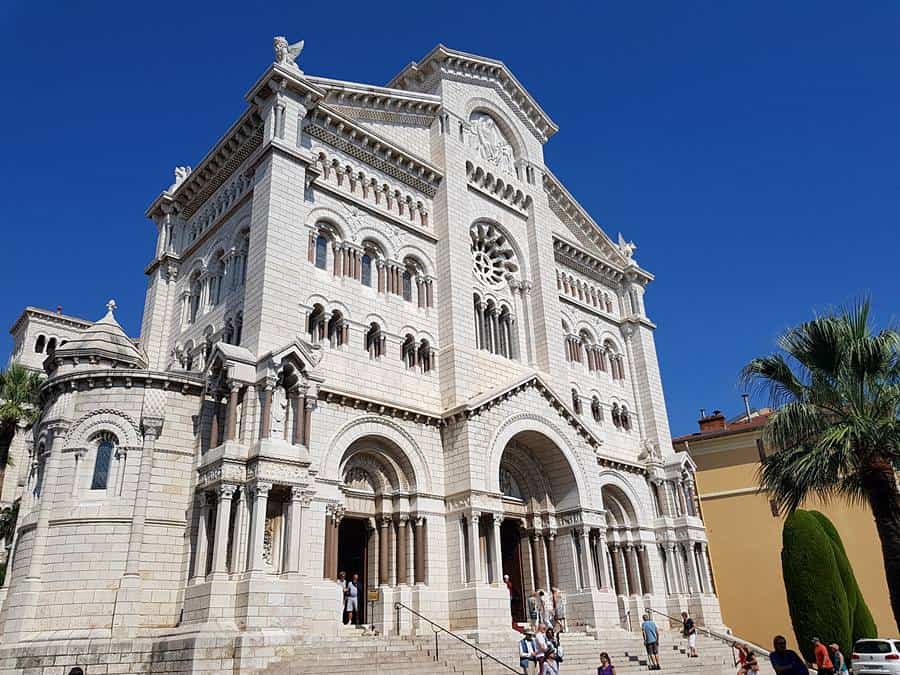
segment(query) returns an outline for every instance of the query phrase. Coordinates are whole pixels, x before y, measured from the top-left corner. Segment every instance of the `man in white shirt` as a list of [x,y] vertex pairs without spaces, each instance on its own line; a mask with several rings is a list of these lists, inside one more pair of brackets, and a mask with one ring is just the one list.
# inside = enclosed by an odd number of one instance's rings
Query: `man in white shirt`
[[540,652],[533,631],[526,630],[525,635],[519,642],[519,648],[520,666],[522,670],[522,675],[529,675],[529,673],[535,674],[539,672],[540,664],[538,659]]
[[348,614],[348,624],[356,625],[356,619],[358,615],[359,574],[353,574],[351,580],[347,583],[346,592],[346,604],[345,609]]

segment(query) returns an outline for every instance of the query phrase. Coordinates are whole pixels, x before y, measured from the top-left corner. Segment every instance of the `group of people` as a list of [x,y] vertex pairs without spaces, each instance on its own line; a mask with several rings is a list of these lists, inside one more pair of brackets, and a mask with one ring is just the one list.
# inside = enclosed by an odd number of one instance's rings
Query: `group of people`
[[[528,599],[527,606],[528,619],[532,630],[536,632],[539,626],[544,626],[545,629],[554,629],[557,634],[567,631],[566,620],[566,598],[564,593],[554,586],[548,596],[543,589],[536,589]],[[504,579],[511,594],[511,584],[507,574]]]
[[[834,643],[827,646],[817,637],[812,638],[814,661],[808,664],[794,651],[786,648],[787,642],[784,636],[779,635],[774,638],[773,645],[774,649],[769,655],[773,670],[780,675],[809,675],[811,668],[820,675],[838,675],[849,672],[849,667],[839,645]],[[749,671],[745,669],[738,672],[742,675]]]
[[[642,619],[641,630],[648,659],[648,670],[661,670],[659,656],[659,631],[657,625],[651,618],[649,614],[643,614]],[[687,612],[682,612],[682,635],[687,641],[687,656],[693,658],[699,657],[696,646],[697,629],[694,621]]]
[[341,620],[343,624],[359,625],[359,596],[360,592],[359,583],[359,575],[354,572],[348,581],[346,572],[342,571],[338,573],[338,583],[340,587],[341,595],[340,605],[341,609]]
[[519,653],[520,665],[523,675],[558,675],[560,671],[560,665],[564,658],[564,650],[559,639],[559,633],[539,622],[535,628],[530,627],[524,630],[524,636],[519,643]]

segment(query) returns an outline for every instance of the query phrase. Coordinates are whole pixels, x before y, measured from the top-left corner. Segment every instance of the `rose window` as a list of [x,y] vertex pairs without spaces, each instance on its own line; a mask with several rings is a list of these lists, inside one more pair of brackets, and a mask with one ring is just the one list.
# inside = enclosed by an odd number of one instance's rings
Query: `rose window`
[[471,247],[473,262],[473,272],[479,280],[490,286],[497,286],[514,273],[518,271],[518,266],[515,261],[515,255],[506,238],[493,224],[479,222],[470,227]]

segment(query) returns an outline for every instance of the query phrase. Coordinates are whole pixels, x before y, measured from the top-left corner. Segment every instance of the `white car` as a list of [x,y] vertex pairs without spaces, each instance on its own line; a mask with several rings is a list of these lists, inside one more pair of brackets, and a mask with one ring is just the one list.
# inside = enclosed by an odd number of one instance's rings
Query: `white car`
[[851,659],[852,670],[855,675],[887,675],[900,674],[900,640],[878,639],[861,639],[855,643]]

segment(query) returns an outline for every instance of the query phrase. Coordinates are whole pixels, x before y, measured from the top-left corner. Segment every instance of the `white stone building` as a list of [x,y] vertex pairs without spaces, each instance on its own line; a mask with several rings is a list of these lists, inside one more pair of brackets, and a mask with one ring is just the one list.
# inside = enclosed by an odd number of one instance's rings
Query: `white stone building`
[[708,626],[720,623],[688,457],[672,448],[645,288],[653,277],[633,259],[634,244],[609,238],[544,164],[543,146],[558,128],[503,63],[438,46],[383,87],[305,75],[276,40],[276,60],[246,92],[247,109],[192,171],[186,167],[146,211],[160,233],[151,263],[140,340],[128,339],[110,312],[96,324],[29,308],[14,327],[15,357],[46,370],[44,416],[19,446],[4,499],[19,489],[21,510],[2,597],[0,671],[42,644],[105,645],[106,652],[131,652],[137,664],[178,641],[189,671],[199,644],[232,645],[237,660],[247,636],[338,631],[337,572],[357,573],[379,598],[362,612],[383,634],[418,630],[414,614],[393,612],[396,601],[454,629],[484,635],[510,628],[510,601],[501,575],[509,573],[514,586],[512,614],[523,619],[523,596],[536,588],[560,587],[568,594],[569,624],[623,628],[648,605],[674,614],[687,607]]

